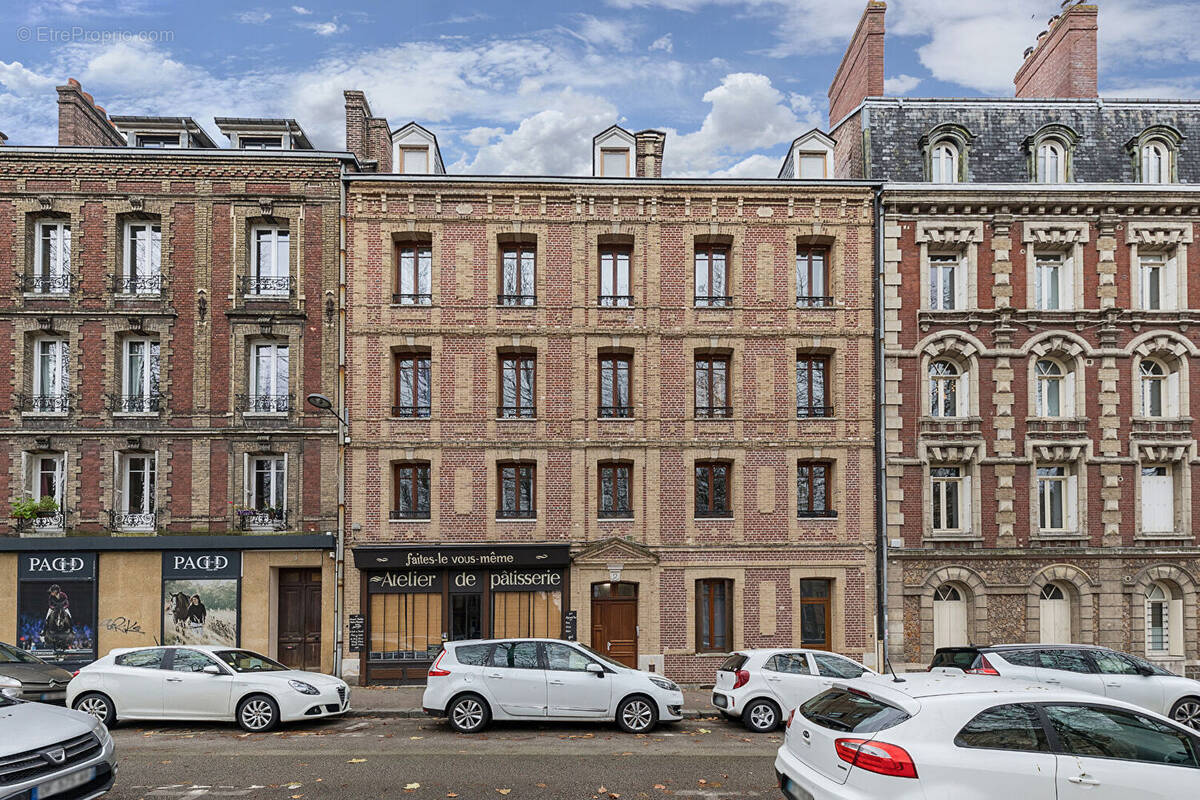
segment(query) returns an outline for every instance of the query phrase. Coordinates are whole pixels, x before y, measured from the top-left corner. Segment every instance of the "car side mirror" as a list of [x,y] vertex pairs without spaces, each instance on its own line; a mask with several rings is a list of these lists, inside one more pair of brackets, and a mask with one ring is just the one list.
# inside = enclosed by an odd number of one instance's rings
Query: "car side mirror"
[[1153,676],[1155,674],[1153,669],[1147,666],[1143,665],[1138,665],[1137,670],[1139,674],[1145,677]]
[[213,675],[219,675],[223,674],[221,668],[214,664],[210,664],[203,667],[201,671],[206,674]]
[[606,670],[599,664],[594,662],[589,662],[585,670],[593,674],[597,677],[603,678]]

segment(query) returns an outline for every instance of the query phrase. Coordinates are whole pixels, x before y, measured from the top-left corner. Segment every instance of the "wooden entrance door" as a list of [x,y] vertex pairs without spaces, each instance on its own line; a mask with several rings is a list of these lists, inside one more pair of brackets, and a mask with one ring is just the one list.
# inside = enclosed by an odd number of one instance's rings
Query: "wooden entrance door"
[[278,660],[289,668],[304,670],[321,670],[321,570],[314,568],[298,569],[281,569],[279,573],[277,643]]
[[591,613],[592,625],[592,648],[618,662],[637,669],[638,645],[638,614],[637,583],[611,582],[593,584]]

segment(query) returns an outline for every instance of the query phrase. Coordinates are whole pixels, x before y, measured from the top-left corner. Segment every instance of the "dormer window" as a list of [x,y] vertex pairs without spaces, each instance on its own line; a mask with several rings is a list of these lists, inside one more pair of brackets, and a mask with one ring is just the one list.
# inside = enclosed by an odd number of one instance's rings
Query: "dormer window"
[[217,117],[214,121],[222,133],[230,139],[230,148],[245,150],[313,150],[312,145],[302,128],[294,119],[286,118],[267,119],[261,118],[241,118]]
[[144,148],[176,148],[180,147],[180,137],[176,135],[143,134],[137,136],[137,146]]
[[601,161],[602,177],[630,177],[630,150],[626,148],[602,148],[601,153]]
[[958,183],[958,149],[952,144],[945,141],[934,146],[931,156],[931,174],[930,178],[932,183]]
[[399,171],[403,174],[429,174],[429,151],[428,147],[400,147],[400,156]]
[[825,153],[821,152],[802,152],[798,154],[799,172],[799,177],[803,179],[819,179],[827,177],[826,170],[826,160]]
[[616,178],[635,177],[635,168],[636,138],[632,133],[617,125],[613,125],[593,138],[593,175],[597,177]]
[[1065,182],[1065,151],[1062,143],[1055,140],[1050,140],[1042,143],[1038,146],[1035,178],[1037,183],[1054,184]]
[[1177,162],[1182,136],[1176,129],[1168,125],[1154,125],[1144,130],[1125,145],[1133,163],[1134,178],[1136,182],[1147,184],[1168,184],[1177,182],[1178,167]]
[[789,154],[779,175],[783,179],[824,179],[832,177],[834,173],[833,156],[834,140],[820,131],[814,129],[793,141]]
[[436,138],[433,133],[415,122],[411,122],[392,132],[391,139],[393,148],[392,159],[392,168],[395,173],[411,175],[434,174],[444,174],[445,170],[442,161]]
[[1063,184],[1073,180],[1072,167],[1072,150],[1078,140],[1078,134],[1068,126],[1058,123],[1052,123],[1044,126],[1033,135],[1022,142],[1030,160],[1031,177],[1034,183],[1049,184]]
[[966,164],[968,151],[974,136],[967,128],[955,123],[940,123],[918,140],[924,154],[927,179],[933,184],[947,184],[963,182],[967,180]]
[[238,145],[240,149],[278,149],[282,148],[282,140],[278,137],[238,137]]

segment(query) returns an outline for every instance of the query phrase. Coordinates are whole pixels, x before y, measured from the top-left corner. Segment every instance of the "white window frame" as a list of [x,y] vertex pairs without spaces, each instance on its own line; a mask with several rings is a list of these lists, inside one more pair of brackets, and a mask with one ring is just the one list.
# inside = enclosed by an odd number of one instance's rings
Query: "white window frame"
[[[68,339],[60,337],[43,337],[34,341],[33,379],[32,386],[34,396],[64,398],[70,394],[70,352]],[[42,357],[44,344],[53,346],[48,355],[51,366],[49,372],[52,380],[56,379],[57,385],[46,386],[43,378]],[[38,411],[38,413],[66,413],[64,409],[55,409],[47,411]]]
[[[1036,310],[1053,311],[1071,310],[1074,306],[1073,262],[1071,257],[1061,252],[1035,252],[1033,256],[1034,261],[1035,305]],[[1057,293],[1056,303],[1051,307],[1049,295],[1053,292]]]
[[[797,161],[796,167],[797,171],[797,177],[801,179],[823,179],[828,177],[829,163],[829,158],[827,152],[823,151],[797,151],[796,155]],[[812,164],[816,162],[818,159],[821,165],[820,174],[805,174],[805,164]]]
[[[291,405],[287,400],[291,384],[291,363],[290,340],[257,339],[250,342],[249,360],[247,374],[248,381],[247,385],[249,401],[246,414],[288,414]],[[270,363],[270,370],[266,378],[268,393],[260,392],[260,349],[265,349],[268,353],[267,359]],[[281,351],[286,351],[287,369],[284,373],[287,381],[280,387],[280,359]]]
[[[965,372],[955,362],[942,358],[930,360],[926,370],[929,389],[928,395],[929,409],[929,416],[941,418],[954,418],[966,416],[965,410],[967,406]],[[937,364],[946,364],[953,370],[953,374],[934,375],[933,370]],[[953,400],[954,414],[946,413],[947,400]]]
[[[254,226],[251,230],[250,244],[251,254],[250,284],[251,291],[246,292],[248,296],[271,297],[286,297],[290,295],[290,285],[287,289],[275,286],[265,288],[257,281],[268,279],[290,279],[291,273],[290,265],[292,244],[290,234],[290,229],[284,226]],[[269,262],[266,271],[260,257],[259,240],[265,236],[269,244]],[[287,245],[287,254],[280,264],[280,242],[286,239]]]
[[[285,519],[288,511],[288,483],[289,473],[288,454],[248,454],[244,455],[244,502],[247,509],[258,511],[255,494],[260,462],[273,462],[269,469],[272,474],[271,500],[280,500],[280,505],[268,507],[281,509]],[[275,521],[267,521],[260,524],[252,524],[252,528],[273,529],[280,527]]]
[[42,464],[43,460],[53,462],[55,481],[55,492],[53,496],[58,506],[58,510],[54,515],[35,518],[32,522],[32,526],[35,531],[61,531],[64,527],[65,511],[64,507],[66,472],[66,454],[62,452],[36,452],[22,451],[22,469],[24,476],[25,494],[33,501],[42,500],[41,486]]
[[[1170,419],[1179,417],[1180,399],[1179,373],[1157,358],[1143,358],[1138,364],[1138,373],[1140,385],[1140,412],[1142,417],[1154,419]],[[1157,389],[1159,413],[1152,413],[1154,394]],[[1162,372],[1156,373],[1148,371],[1156,366]]]
[[[930,491],[930,530],[933,535],[948,535],[961,534],[970,530],[970,477],[966,468],[961,465],[943,465],[930,465],[929,471]],[[951,528],[945,524],[952,508],[956,516],[958,525]],[[944,471],[957,473],[944,475],[936,474]]]
[[[1138,287],[1139,291],[1138,306],[1143,311],[1162,311],[1175,310],[1178,306],[1177,260],[1174,254],[1169,254],[1163,251],[1149,251],[1137,253]],[[1151,303],[1155,281],[1153,277],[1157,277],[1157,303]]]
[[1048,139],[1037,143],[1035,158],[1035,182],[1043,184],[1061,184],[1066,182],[1066,168],[1067,148],[1065,144],[1056,139]]
[[[633,173],[634,157],[632,150],[627,147],[602,147],[600,149],[600,168],[602,177],[631,177]],[[609,157],[622,157],[624,162],[622,166],[614,171],[610,172],[608,163]]]
[[[130,295],[158,295],[161,291],[161,224],[147,221],[132,221],[125,224],[122,293]],[[139,245],[144,243],[149,264],[140,264],[138,256]]]
[[[158,452],[139,452],[115,452],[115,465],[114,474],[118,476],[116,483],[116,501],[114,506],[119,514],[149,516],[142,524],[123,524],[119,529],[141,531],[154,530],[156,526],[158,479]],[[136,458],[144,462],[145,479],[148,485],[143,490],[143,503],[139,509],[130,506],[133,463]]]
[[960,156],[958,147],[950,141],[940,141],[933,146],[930,151],[930,183],[940,184],[959,183],[959,160]]
[[[397,150],[399,160],[397,173],[402,174],[428,174],[431,172],[430,165],[430,148],[426,145],[398,145]],[[424,163],[419,170],[411,171],[407,169],[409,153],[415,156],[419,155],[424,158]]]
[[[1164,582],[1154,582],[1147,587],[1144,602],[1146,650],[1147,654],[1162,657],[1184,656],[1183,600]],[[1155,605],[1161,605],[1161,626],[1151,626]],[[1154,632],[1156,627],[1162,627],[1161,647],[1156,647]]]
[[[1174,534],[1177,526],[1176,509],[1176,471],[1171,463],[1142,464],[1139,469],[1141,500],[1139,511],[1139,519],[1141,534],[1152,535]],[[1165,518],[1165,527],[1156,523],[1158,517]],[[1165,515],[1161,512],[1164,508],[1168,511]]]
[[[1038,528],[1041,533],[1047,535],[1066,535],[1074,533],[1077,529],[1077,476],[1073,464],[1038,464],[1035,468],[1035,494]],[[1054,484],[1058,486],[1058,494],[1062,506],[1059,511],[1063,527],[1044,527],[1041,522],[1053,519]],[[1051,470],[1062,470],[1052,474]]]
[[[124,413],[157,413],[155,400],[161,397],[160,386],[161,348],[158,340],[150,338],[129,338],[124,340],[122,347],[122,397],[127,399],[142,398],[144,407],[135,411],[127,411],[122,407]],[[141,356],[143,363],[141,385],[135,385],[131,361],[135,346],[140,346],[143,352]]]
[[[70,293],[71,279],[71,270],[72,243],[70,222],[59,219],[42,219],[35,222],[35,250],[32,274],[34,280],[50,281],[61,280],[63,285],[31,291],[27,294],[42,294],[65,295]],[[43,260],[48,257],[45,252],[44,233],[48,229],[57,246],[51,256],[47,269],[43,271]]]
[[1172,164],[1172,149],[1162,139],[1151,139],[1143,144],[1141,148],[1141,182],[1147,184],[1167,184],[1171,182]]
[[[1069,364],[1065,364],[1057,359],[1043,356],[1034,360],[1035,405],[1035,416],[1042,418],[1063,418],[1075,416],[1074,407],[1074,371]],[[1057,410],[1051,408],[1052,389],[1056,394]],[[1058,371],[1057,373],[1043,372],[1043,364]]]
[[959,310],[966,307],[966,267],[962,254],[954,253],[930,253],[928,257],[929,305],[930,310],[943,311]]

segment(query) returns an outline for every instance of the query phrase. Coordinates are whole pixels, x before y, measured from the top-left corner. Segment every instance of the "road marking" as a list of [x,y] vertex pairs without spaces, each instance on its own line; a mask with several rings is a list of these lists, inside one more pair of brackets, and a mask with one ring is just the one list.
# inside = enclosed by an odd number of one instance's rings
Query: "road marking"
[[346,732],[357,730],[367,726],[369,723],[365,721],[348,726],[343,731]]
[[246,788],[239,788],[231,786],[223,786],[215,787],[203,785],[168,785],[170,786],[159,787],[147,793],[151,796],[160,796],[186,798],[194,798],[218,796],[223,797],[236,797],[245,796],[258,789],[266,788],[262,786],[253,786]]

